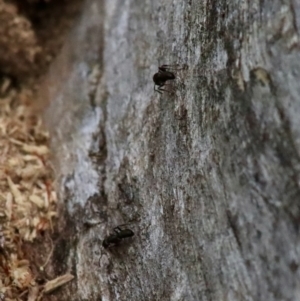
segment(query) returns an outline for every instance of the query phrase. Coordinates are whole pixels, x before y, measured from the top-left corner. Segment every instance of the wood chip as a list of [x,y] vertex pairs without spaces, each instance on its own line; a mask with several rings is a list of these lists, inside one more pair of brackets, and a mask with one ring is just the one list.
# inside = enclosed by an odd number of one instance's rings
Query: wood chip
[[12,194],[14,197],[15,202],[18,204],[23,204],[23,197],[17,186],[18,185],[15,185],[12,181],[10,177],[7,177],[7,181]]
[[29,198],[29,200],[40,208],[46,207],[45,206],[45,202],[42,198],[37,195],[31,195]]
[[32,154],[36,154],[40,156],[44,156],[49,154],[49,148],[45,146],[41,145],[43,146],[29,145],[25,144],[24,146],[23,144],[23,150],[28,153]]
[[27,301],[33,301],[37,300],[39,293],[39,288],[38,286],[34,286],[29,288],[29,292],[28,296]]
[[74,276],[70,274],[66,274],[61,276],[60,276],[50,281],[49,281],[45,284],[44,291],[45,294],[51,293],[51,292],[65,284],[74,279]]
[[[28,293],[28,301],[34,301],[39,299],[38,294],[43,295],[39,291],[34,281],[36,275],[33,274],[32,264],[37,265],[32,257],[30,263],[28,259],[29,254],[23,251],[23,242],[28,241],[34,241],[41,231],[47,231],[52,229],[52,221],[56,213],[57,197],[54,190],[54,171],[49,161],[48,134],[43,130],[41,118],[33,113],[31,105],[32,94],[22,89],[19,93],[10,93],[9,97],[0,100],[0,244],[1,248],[0,273],[0,294],[4,293],[4,300],[23,300]],[[69,279],[63,277],[62,284],[50,282],[47,287],[58,287]]]

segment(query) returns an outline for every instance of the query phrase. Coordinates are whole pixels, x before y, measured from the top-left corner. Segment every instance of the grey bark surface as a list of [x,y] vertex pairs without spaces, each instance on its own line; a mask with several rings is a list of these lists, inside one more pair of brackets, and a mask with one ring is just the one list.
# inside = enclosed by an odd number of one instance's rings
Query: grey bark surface
[[[81,18],[47,79],[51,104],[46,113],[47,124],[52,131],[60,198],[59,232],[50,273],[72,272],[77,279],[48,298],[52,300],[188,301],[213,300],[300,300],[299,239],[300,213],[300,83],[300,53],[299,48],[300,5],[295,1],[238,1],[120,0],[94,1],[87,1]],[[159,94],[153,91],[152,77],[160,64],[178,63],[185,68],[176,73],[177,78],[171,85],[172,93]],[[102,242],[115,226],[126,223],[136,235],[109,249],[103,249]]]

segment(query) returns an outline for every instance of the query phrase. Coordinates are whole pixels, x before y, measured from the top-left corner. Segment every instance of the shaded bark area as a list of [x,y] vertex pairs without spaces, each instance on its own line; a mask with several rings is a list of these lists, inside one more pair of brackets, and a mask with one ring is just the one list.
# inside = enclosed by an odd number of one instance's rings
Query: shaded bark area
[[79,14],[83,0],[77,0],[73,1],[67,0],[60,1],[56,0],[47,1],[41,0],[28,1],[10,0],[11,1],[0,0],[0,83],[7,78],[19,85],[31,83],[40,76],[46,73],[48,67],[61,48],[66,36],[74,22],[75,17]]
[[[300,102],[299,70],[300,65],[298,24],[300,9],[293,1],[254,1],[250,3],[237,1],[145,1],[91,1],[86,2],[85,10],[71,38],[50,74],[47,83],[50,88],[51,105],[47,113],[49,126],[53,130],[61,203],[60,232],[65,241],[72,240],[60,261],[76,274],[76,281],[49,298],[53,300],[67,300],[70,293],[73,300],[294,300],[300,299],[299,248],[300,197],[299,184]],[[177,63],[188,67],[178,72],[176,81],[171,83],[174,92],[160,95],[153,91],[152,75],[156,72],[159,64]],[[102,242],[115,226],[126,223],[135,232],[135,236],[108,250],[102,248]]]

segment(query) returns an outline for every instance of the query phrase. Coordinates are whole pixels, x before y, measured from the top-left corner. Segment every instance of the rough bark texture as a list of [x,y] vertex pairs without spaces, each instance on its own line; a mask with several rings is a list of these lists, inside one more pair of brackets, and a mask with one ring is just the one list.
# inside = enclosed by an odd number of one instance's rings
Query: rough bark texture
[[[299,237],[300,215],[300,100],[300,61],[299,42],[300,6],[297,1],[259,0],[248,1],[110,0],[89,0],[86,5],[76,28],[48,77],[51,105],[46,115],[49,125],[53,130],[53,144],[56,154],[61,202],[60,234],[56,242],[52,272],[58,274],[71,270],[77,279],[49,298],[53,300],[146,300],[172,301],[225,300],[300,300]],[[177,79],[171,84],[173,92],[160,95],[154,92],[152,78],[159,64],[178,63],[187,68],[177,72]],[[113,227],[125,223],[135,232],[135,236],[108,250],[102,248],[102,240],[112,231]]]

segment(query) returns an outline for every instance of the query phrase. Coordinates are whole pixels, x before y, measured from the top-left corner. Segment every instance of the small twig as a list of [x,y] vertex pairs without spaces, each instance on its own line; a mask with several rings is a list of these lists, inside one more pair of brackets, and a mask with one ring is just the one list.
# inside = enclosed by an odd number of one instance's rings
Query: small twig
[[74,279],[74,276],[71,274],[65,274],[47,282],[44,287],[44,293],[46,294],[50,293],[56,289]]
[[51,250],[45,262],[41,267],[40,265],[40,270],[43,271],[44,271],[44,269],[47,265],[48,264],[53,253],[54,247],[53,242],[50,236],[47,237],[50,239],[51,246]]
[[37,299],[37,301],[40,301],[42,298],[44,294],[48,294],[50,293],[61,286],[74,279],[74,276],[71,274],[65,274],[47,282],[44,287],[44,288],[39,295]]

